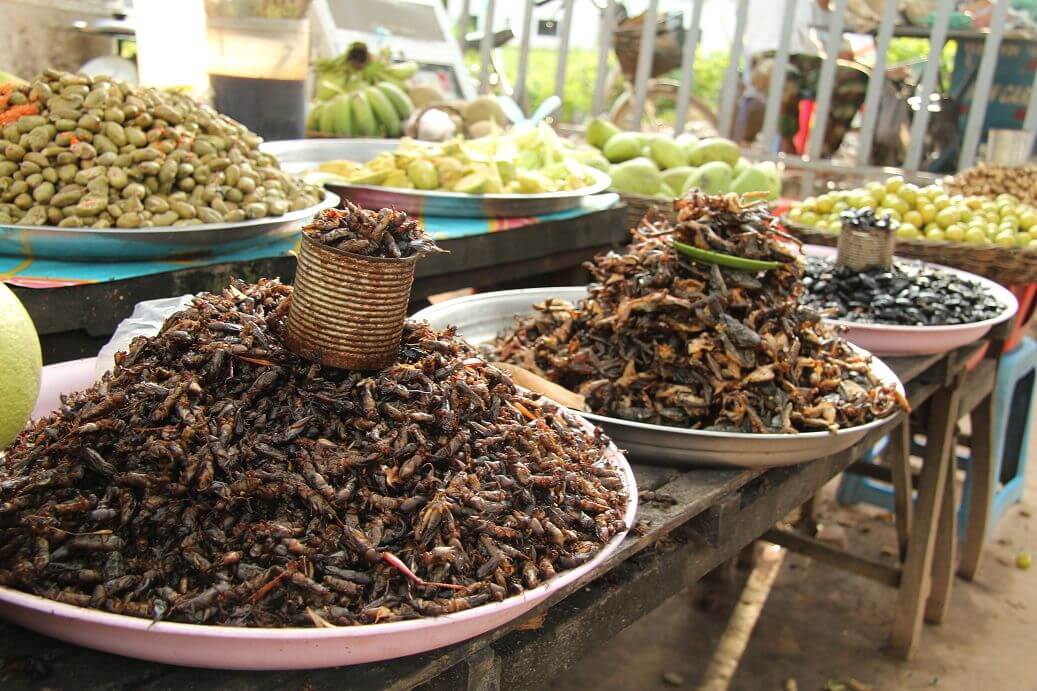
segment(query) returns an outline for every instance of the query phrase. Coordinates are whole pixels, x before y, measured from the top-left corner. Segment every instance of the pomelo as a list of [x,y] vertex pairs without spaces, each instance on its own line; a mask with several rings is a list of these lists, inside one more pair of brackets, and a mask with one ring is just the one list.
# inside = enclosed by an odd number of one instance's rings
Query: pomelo
[[25,425],[35,405],[39,391],[42,362],[40,343],[32,320],[14,293],[4,284],[0,282],[0,449],[7,447]]

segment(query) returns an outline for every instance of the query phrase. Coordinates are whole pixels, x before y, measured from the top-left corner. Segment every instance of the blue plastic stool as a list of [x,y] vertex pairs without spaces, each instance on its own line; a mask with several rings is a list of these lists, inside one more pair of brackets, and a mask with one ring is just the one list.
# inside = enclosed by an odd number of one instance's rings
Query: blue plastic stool
[[[996,460],[995,476],[999,483],[991,509],[989,529],[993,527],[1008,508],[1021,500],[1025,481],[1035,382],[1037,378],[1037,342],[1027,337],[1013,350],[1003,356],[1000,363],[995,390],[995,439],[994,456]],[[870,478],[844,472],[837,493],[837,501],[843,505],[866,503],[893,511],[893,490],[890,484]],[[958,467],[967,471],[962,495],[963,499],[958,510],[958,526],[959,540],[964,538],[968,523],[968,498],[971,480],[969,455],[958,455]],[[874,461],[888,442],[888,438],[879,442],[864,458],[865,462]]]

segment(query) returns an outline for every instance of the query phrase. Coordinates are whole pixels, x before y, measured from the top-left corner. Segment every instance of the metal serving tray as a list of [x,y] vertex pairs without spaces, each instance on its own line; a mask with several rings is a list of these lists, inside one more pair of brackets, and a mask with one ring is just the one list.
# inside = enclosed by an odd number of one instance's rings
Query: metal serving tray
[[[594,184],[577,190],[539,194],[473,194],[393,188],[369,185],[346,185],[330,182],[325,185],[337,194],[365,208],[377,209],[391,207],[416,215],[483,218],[528,217],[569,210],[580,206],[583,197],[605,191],[611,184],[610,176],[587,166],[587,171],[594,179]],[[383,152],[397,150],[400,140],[390,139],[303,139],[267,142],[260,147],[263,151],[276,156],[284,170],[296,174],[315,169],[320,163],[335,160],[366,162]]]
[[[752,434],[697,430],[642,423],[578,411],[587,419],[601,426],[620,448],[625,449],[632,460],[688,466],[725,465],[756,468],[796,464],[820,458],[849,448],[870,432],[899,419],[899,414],[863,425],[831,432],[807,432],[795,434]],[[534,312],[532,306],[549,298],[560,298],[574,303],[586,295],[585,286],[539,288],[492,292],[447,301],[422,310],[411,318],[427,320],[434,328],[457,327],[458,333],[474,344],[490,341],[500,332],[513,324],[516,316],[528,316]],[[904,390],[895,374],[879,359],[873,357],[871,367],[882,381]]]
[[202,224],[193,226],[126,229],[61,228],[52,226],[0,225],[0,254],[71,261],[104,260],[120,261],[165,259],[231,252],[297,233],[318,211],[338,205],[340,197],[327,190],[321,204],[275,217],[269,217],[233,223]]

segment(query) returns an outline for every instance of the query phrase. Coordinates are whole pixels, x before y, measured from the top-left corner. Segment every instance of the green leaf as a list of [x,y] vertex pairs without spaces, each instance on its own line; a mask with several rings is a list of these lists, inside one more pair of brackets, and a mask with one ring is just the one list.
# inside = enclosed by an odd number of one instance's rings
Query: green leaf
[[683,243],[674,241],[673,245],[680,252],[698,261],[705,263],[715,264],[741,270],[752,271],[772,270],[780,267],[780,262],[749,259],[732,255],[702,249]]

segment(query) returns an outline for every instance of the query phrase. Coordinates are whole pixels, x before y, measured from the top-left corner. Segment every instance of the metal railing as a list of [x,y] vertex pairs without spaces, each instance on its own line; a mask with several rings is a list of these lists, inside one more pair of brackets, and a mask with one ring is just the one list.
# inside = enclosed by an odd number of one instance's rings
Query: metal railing
[[[876,55],[863,102],[855,162],[840,163],[822,159],[824,138],[835,89],[837,60],[823,60],[818,83],[814,119],[803,157],[778,154],[776,145],[780,110],[790,55],[789,43],[795,17],[796,3],[811,3],[815,0],[772,0],[784,3],[780,36],[766,98],[761,144],[750,150],[755,157],[774,159],[805,170],[810,185],[814,172],[852,171],[857,174],[888,172],[886,168],[869,166],[874,146],[883,81],[886,77],[886,55],[898,21],[897,0],[886,0],[875,35]],[[910,134],[902,171],[919,179],[932,178],[920,171],[930,114],[927,106],[936,86],[954,0],[938,0],[929,36],[930,48],[921,81],[914,93],[921,104],[911,117]],[[980,106],[969,109],[961,139],[958,168],[968,167],[975,163],[1010,0],[996,0],[974,82],[972,102]],[[738,106],[739,77],[743,55],[743,34],[747,23],[748,0],[730,0],[735,14],[735,30],[719,99],[716,127],[721,135],[731,137]],[[702,10],[706,0],[689,0],[680,9],[690,21],[685,35],[676,103],[675,130],[683,132],[695,78],[696,49],[701,35]],[[641,122],[649,92],[659,10],[659,0],[650,0],[644,20],[637,65],[633,80],[629,126]],[[599,42],[592,102],[592,116],[607,112],[608,58],[614,48],[616,0],[593,0],[599,11]],[[483,41],[481,45],[480,92],[488,92],[492,30],[497,0],[465,0],[459,21],[468,22],[469,10],[482,4]],[[555,76],[555,93],[561,97],[566,77],[574,4],[592,0],[560,0],[561,20],[558,27],[558,58]],[[535,0],[524,0],[523,25],[516,32],[521,38],[515,94],[521,102],[528,95],[526,84]],[[831,2],[825,34],[826,55],[838,55],[842,40],[848,0]],[[1036,79],[1023,124],[1032,144],[1037,128],[1037,83]]]

